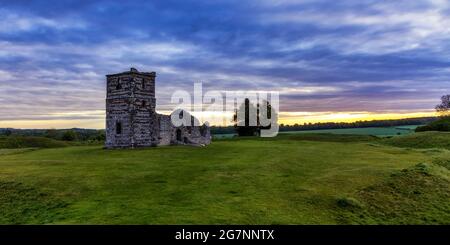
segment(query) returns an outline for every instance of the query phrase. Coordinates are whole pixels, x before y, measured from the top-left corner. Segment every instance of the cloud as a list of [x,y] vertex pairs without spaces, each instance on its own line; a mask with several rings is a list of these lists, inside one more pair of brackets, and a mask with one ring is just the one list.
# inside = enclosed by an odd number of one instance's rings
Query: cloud
[[41,29],[53,29],[57,30],[76,29],[82,29],[87,28],[87,24],[83,21],[75,18],[66,18],[53,19],[37,16],[20,13],[11,12],[4,10],[0,9],[0,14],[2,17],[0,20],[0,33],[5,34],[11,34],[23,32],[28,32],[35,31]]
[[[433,0],[429,1],[309,1],[274,0],[252,1],[187,1],[180,2],[162,1],[35,1],[24,4],[19,1],[8,1],[2,6],[0,24],[0,120],[71,120],[99,120],[103,116],[89,113],[104,110],[104,74],[120,72],[135,66],[140,70],[157,72],[158,109],[168,109],[171,92],[177,89],[193,90],[193,82],[204,82],[204,90],[277,90],[281,92],[281,107],[284,112],[367,111],[379,113],[397,111],[423,111],[434,106],[441,95],[448,93],[450,69],[450,9],[448,1]],[[86,112],[86,118],[78,112]]]
[[[442,1],[433,1],[429,2],[423,1],[413,1],[372,2],[363,6],[355,0],[352,5],[340,11],[305,8],[277,11],[273,13],[265,13],[261,15],[261,23],[278,24],[306,24],[329,30],[323,34],[293,44],[294,47],[302,49],[317,46],[325,46],[346,54],[355,53],[384,54],[424,48],[440,49],[443,42],[450,39],[450,16],[443,11],[449,7],[448,2]],[[343,32],[342,29],[351,29],[355,31]]]

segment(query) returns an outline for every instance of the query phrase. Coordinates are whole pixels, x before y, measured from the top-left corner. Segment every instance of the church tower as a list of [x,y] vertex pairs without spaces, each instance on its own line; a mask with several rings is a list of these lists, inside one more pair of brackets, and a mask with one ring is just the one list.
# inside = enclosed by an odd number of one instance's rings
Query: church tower
[[130,71],[116,74],[106,75],[107,88],[106,105],[106,148],[129,148],[149,146],[156,146],[159,141],[159,130],[158,119],[155,108],[156,104],[155,91],[155,82],[156,72],[139,72],[136,68],[131,68]]

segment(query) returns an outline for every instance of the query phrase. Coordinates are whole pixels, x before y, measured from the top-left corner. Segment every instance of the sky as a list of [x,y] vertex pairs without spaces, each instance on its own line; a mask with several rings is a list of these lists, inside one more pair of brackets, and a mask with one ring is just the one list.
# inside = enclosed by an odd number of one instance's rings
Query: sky
[[425,116],[434,115],[433,109],[442,95],[450,93],[450,1],[444,0],[387,1],[379,0],[345,0],[339,1],[317,0],[228,0],[98,1],[68,0],[22,1],[0,0],[0,127],[31,128],[103,128],[105,112],[105,75],[122,72],[134,67],[142,71],[156,71],[157,110],[164,113],[169,112],[171,92],[177,89],[192,91],[194,82],[203,82],[203,90],[272,90],[280,92],[280,122],[289,124],[324,121],[347,121]]

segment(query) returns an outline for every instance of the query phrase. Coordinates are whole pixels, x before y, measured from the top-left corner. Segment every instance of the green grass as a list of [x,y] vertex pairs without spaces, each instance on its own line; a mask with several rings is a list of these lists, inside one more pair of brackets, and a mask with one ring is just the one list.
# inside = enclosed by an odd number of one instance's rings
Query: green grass
[[[0,223],[93,224],[353,224],[357,223],[368,224],[450,224],[448,198],[450,189],[448,163],[450,155],[443,142],[433,142],[440,146],[429,149],[402,148],[387,142],[398,138],[384,139],[369,136],[305,135],[285,135],[275,138],[251,138],[219,140],[204,148],[177,146],[132,150],[105,150],[100,146],[73,146],[61,148],[17,150],[0,152]],[[439,139],[448,142],[450,138],[448,134],[438,135]],[[428,133],[416,136],[428,138]]]
[[30,186],[24,186],[23,184],[15,182],[0,182],[0,210],[2,210],[2,214],[0,216],[0,223],[6,224],[37,223],[44,223],[51,222],[58,214],[58,210],[62,211],[66,204],[58,198],[55,197],[44,192],[40,192],[37,188]]

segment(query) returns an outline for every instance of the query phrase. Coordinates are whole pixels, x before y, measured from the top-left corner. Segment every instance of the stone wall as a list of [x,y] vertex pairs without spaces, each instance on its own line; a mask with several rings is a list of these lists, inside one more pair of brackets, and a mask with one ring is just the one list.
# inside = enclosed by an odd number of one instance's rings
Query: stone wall
[[[130,148],[163,145],[178,144],[205,145],[211,143],[211,137],[209,129],[206,125],[200,126],[191,126],[173,127],[170,116],[157,114],[155,109],[156,105],[155,92],[155,73],[140,72],[133,68],[130,71],[116,74],[107,75],[106,122],[106,139],[105,146],[108,148]],[[186,111],[186,117],[190,115]],[[192,120],[198,120],[192,116]]]
[[160,134],[159,141],[160,139],[159,145],[173,145],[177,144],[198,145],[206,145],[211,143],[211,136],[209,127],[205,125],[199,126],[186,126],[174,127],[171,121],[171,117],[168,115],[159,115]]
[[159,121],[160,132],[159,139],[159,145],[170,145],[173,140],[174,128],[171,122],[170,116],[168,115],[158,115]]

